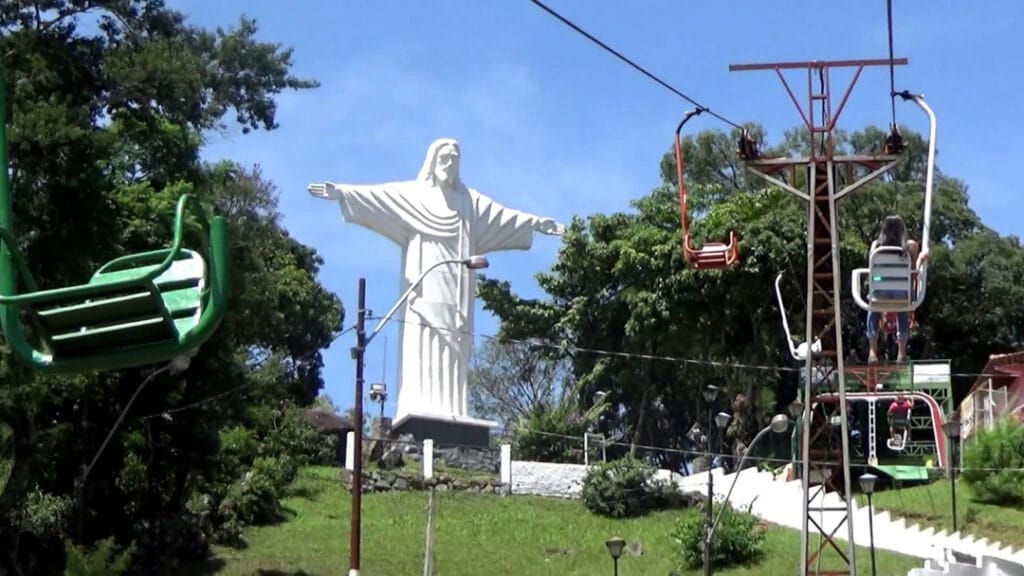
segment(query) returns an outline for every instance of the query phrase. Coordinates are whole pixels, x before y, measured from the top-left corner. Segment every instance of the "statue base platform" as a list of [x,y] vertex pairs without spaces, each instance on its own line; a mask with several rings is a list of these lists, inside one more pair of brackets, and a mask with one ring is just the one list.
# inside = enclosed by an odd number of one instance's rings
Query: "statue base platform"
[[497,422],[461,416],[445,416],[429,414],[408,414],[394,421],[392,432],[394,437],[409,434],[418,442],[428,439],[434,440],[435,447],[440,447],[456,445],[486,447],[490,445],[491,430],[498,426]]

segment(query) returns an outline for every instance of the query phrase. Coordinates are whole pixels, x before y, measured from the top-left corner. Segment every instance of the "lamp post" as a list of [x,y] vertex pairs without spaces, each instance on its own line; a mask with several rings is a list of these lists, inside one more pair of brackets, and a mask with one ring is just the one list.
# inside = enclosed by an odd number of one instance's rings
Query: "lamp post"
[[707,421],[707,426],[705,430],[705,447],[707,454],[707,471],[708,475],[707,488],[706,535],[704,549],[704,570],[706,575],[712,574],[712,565],[710,532],[713,521],[713,476],[712,472],[713,466],[713,457],[711,447],[711,438],[713,427],[713,407],[719,391],[719,387],[712,385],[706,385],[702,391],[702,395],[706,403]]
[[954,534],[957,532],[956,493],[955,487],[956,481],[955,460],[955,452],[956,446],[960,433],[960,424],[959,420],[949,419],[943,423],[942,427],[948,439],[948,473],[951,485],[952,526]]
[[[777,414],[772,419],[769,425],[759,431],[745,450],[736,469],[737,473],[735,475],[725,498],[726,503],[728,501],[741,473],[743,464],[755,446],[768,432],[783,433],[789,428],[790,420],[785,414]],[[710,541],[725,509],[723,506],[719,511],[712,524],[709,533],[708,540]]]
[[368,336],[365,332],[366,306],[366,285],[365,278],[360,278],[358,283],[356,335],[356,345],[351,350],[355,365],[354,441],[351,504],[350,549],[350,563],[349,576],[360,576],[362,469],[362,431],[363,413],[364,357],[366,348],[429,273],[442,265],[457,264],[463,265],[470,269],[479,269],[489,267],[489,262],[485,256],[474,255],[469,258],[441,260],[427,268],[405,291]]
[[802,458],[801,449],[799,445],[799,438],[802,428],[810,418],[805,418],[804,412],[805,406],[803,402],[797,399],[791,402],[787,408],[789,415],[794,420],[793,432],[790,443],[791,453],[791,460],[794,463],[792,471],[794,477],[798,477],[802,474],[800,466],[802,466]]
[[875,486],[878,477],[870,473],[866,473],[859,476],[859,481],[862,492],[866,494],[868,501],[869,539],[872,571],[872,576],[876,576],[876,569],[875,550],[873,536],[873,513],[872,498]]
[[618,576],[618,561],[623,551],[625,544],[625,540],[618,536],[607,539],[606,545],[613,560],[614,570],[614,575]]

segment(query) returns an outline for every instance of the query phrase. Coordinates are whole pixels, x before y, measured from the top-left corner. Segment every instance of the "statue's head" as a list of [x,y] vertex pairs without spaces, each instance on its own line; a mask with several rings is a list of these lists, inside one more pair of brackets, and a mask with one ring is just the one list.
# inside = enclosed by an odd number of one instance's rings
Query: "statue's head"
[[442,184],[448,187],[456,187],[460,182],[460,148],[458,142],[453,139],[438,139],[432,143],[428,149],[424,163],[419,173],[418,180],[429,182],[433,184]]

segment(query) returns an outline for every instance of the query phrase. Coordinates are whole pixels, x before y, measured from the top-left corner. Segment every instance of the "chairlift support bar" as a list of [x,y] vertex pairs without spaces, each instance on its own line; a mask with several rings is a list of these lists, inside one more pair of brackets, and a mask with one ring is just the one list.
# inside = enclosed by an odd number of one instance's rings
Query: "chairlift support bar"
[[[841,272],[839,251],[833,248],[839,245],[837,201],[841,198],[880,176],[901,161],[901,156],[886,154],[835,157],[834,130],[853,88],[865,67],[908,64],[907,58],[889,59],[811,61],[729,65],[729,71],[775,70],[809,132],[811,143],[808,157],[785,159],[744,158],[747,170],[808,202],[807,229],[806,343],[821,341],[821,353],[807,355],[801,447],[803,503],[803,517],[801,533],[801,576],[832,574],[857,574],[852,519],[849,433],[847,415],[840,298]],[[837,371],[841,435],[842,497],[845,502],[845,516],[837,525],[837,529],[846,523],[848,549],[843,553],[832,534],[824,534],[813,553],[809,548],[809,525],[817,521],[810,515],[820,507],[811,505],[810,468],[814,465],[825,479],[828,462],[811,462],[811,426],[812,402],[820,383],[829,382],[833,371]],[[830,69],[851,67],[856,70],[837,108],[833,111],[830,84]],[[808,106],[805,112],[782,71],[801,68],[807,70]],[[847,565],[845,570],[822,570],[820,556],[827,543]],[[796,167],[807,167],[806,192],[800,189],[796,177]],[[869,174],[851,182],[853,166],[868,168]],[[793,169],[793,179],[788,183],[775,175],[788,167]],[[848,166],[846,182],[836,183],[840,172],[837,167]],[[815,117],[814,106],[821,106],[821,119]],[[817,90],[814,85],[816,72],[820,85]]]
[[[885,270],[884,264],[876,263],[876,257],[883,257],[890,252],[901,252],[902,248],[873,245],[869,257],[868,267],[856,269],[852,272],[851,288],[854,301],[862,310],[880,312],[913,312],[926,300],[928,261],[917,270],[915,262],[908,262],[908,268],[899,268],[901,279],[905,276],[907,297],[899,301],[880,302],[872,299],[876,282],[884,285],[889,279],[882,277],[876,278],[876,270]],[[923,225],[919,251],[924,254],[929,248],[931,215],[932,209],[937,128],[935,114],[920,95],[911,95],[908,91],[898,94],[905,100],[912,100],[929,116],[929,138],[924,196]],[[866,276],[868,283],[868,298],[864,297],[863,289]]]
[[[777,298],[778,306],[791,357],[798,362],[806,360],[807,349],[804,356],[800,354],[797,346],[794,346],[794,342],[787,318],[786,311],[781,291],[781,281],[783,277],[783,273],[778,273],[775,283],[775,290]],[[812,352],[810,353],[816,353],[820,352],[820,340],[816,340],[809,348]]]
[[730,268],[739,261],[738,246],[735,232],[730,231],[728,244],[705,242],[702,248],[696,248],[693,244],[690,233],[688,195],[685,180],[685,171],[681,137],[680,135],[684,125],[692,118],[707,110],[703,107],[699,107],[686,113],[684,117],[677,126],[674,140],[680,203],[680,215],[683,238],[682,248],[685,262],[697,270]]

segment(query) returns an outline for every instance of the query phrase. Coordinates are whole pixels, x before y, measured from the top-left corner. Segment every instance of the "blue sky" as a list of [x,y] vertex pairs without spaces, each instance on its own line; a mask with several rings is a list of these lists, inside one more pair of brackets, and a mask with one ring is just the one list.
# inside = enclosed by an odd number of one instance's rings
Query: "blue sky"
[[[398,298],[400,249],[367,230],[345,223],[336,204],[311,198],[305,190],[309,182],[374,183],[414,178],[430,142],[439,137],[455,137],[462,143],[462,175],[467,184],[509,206],[567,222],[572,216],[628,209],[628,203],[659,184],[659,161],[669,148],[676,122],[692,106],[632,69],[525,0],[337,1],[266,2],[171,0],[169,5],[188,14],[193,23],[208,27],[235,25],[241,13],[257,18],[261,38],[294,48],[294,73],[321,81],[321,88],[280,96],[277,131],[243,135],[237,130],[211,135],[204,157],[258,165],[278,187],[285,226],[299,240],[316,248],[326,261],[320,280],[343,300],[350,324],[355,319],[357,278],[367,278],[368,307],[380,315]],[[800,119],[774,72],[728,72],[729,63],[887,57],[885,2],[788,0],[719,2],[550,0],[547,4],[693,98],[735,122],[759,121],[774,142]],[[894,2],[895,53],[911,63],[896,70],[896,88],[925,94],[938,116],[940,167],[970,185],[971,207],[1002,234],[1021,233],[1016,212],[999,208],[1014,203],[1019,177],[1010,174],[1024,154],[1024,145],[1015,130],[1024,120],[1015,96],[1021,94],[1019,37],[1024,5],[1008,1],[970,3],[950,0]],[[488,276],[509,281],[521,296],[542,297],[534,274],[551,269],[560,243],[556,237],[538,236],[531,251],[492,254]],[[852,130],[889,123],[888,69],[866,68],[838,124]],[[326,390],[342,408],[352,405],[354,366],[348,351],[355,339],[350,332],[326,351]],[[384,378],[392,392],[384,412],[395,411],[396,323],[371,344],[366,365],[368,382]],[[897,120],[926,132],[926,119],[913,104],[900,103]],[[498,324],[478,302],[477,334],[495,334]],[[727,126],[705,115],[687,124],[693,130]],[[833,73],[833,92],[845,87],[852,70]],[[793,70],[790,83],[806,91],[806,75]]]

